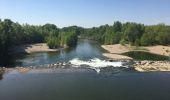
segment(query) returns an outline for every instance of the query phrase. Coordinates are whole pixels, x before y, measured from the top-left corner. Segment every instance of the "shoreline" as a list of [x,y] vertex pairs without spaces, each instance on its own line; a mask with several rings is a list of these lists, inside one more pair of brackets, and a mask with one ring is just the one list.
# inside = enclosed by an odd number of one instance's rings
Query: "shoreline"
[[[103,57],[104,56],[111,59],[116,60],[133,60],[133,58],[126,56],[120,55],[123,53],[133,51],[142,51],[151,53],[165,56],[170,56],[170,50],[170,46],[159,46],[161,45],[156,46],[140,47],[139,48],[141,49],[137,50],[133,47],[129,46],[130,45],[123,46],[119,44],[114,44],[116,45],[102,45],[101,47],[109,52],[110,53],[103,53]],[[167,71],[165,72],[170,71],[170,61],[149,61],[145,60],[147,61],[134,61],[134,64],[132,65],[134,70],[138,71],[139,72],[145,72],[160,71],[164,71],[162,72]],[[168,50],[169,52],[167,52]]]
[[168,61],[136,61],[135,64],[133,64],[134,69],[139,72],[150,72],[157,71],[166,72],[170,72],[170,62]]
[[[10,51],[12,51],[11,54],[24,53],[28,53],[28,54],[32,53],[41,52],[53,52],[60,51],[58,50],[62,48],[54,49],[50,49],[47,45],[46,43],[35,43],[37,44],[32,44],[24,45],[16,46],[11,48]],[[68,47],[63,47],[64,49]]]
[[160,45],[152,46],[143,46],[139,47],[127,45],[124,46],[120,44],[116,44],[114,45],[102,45],[101,47],[109,52],[109,53],[114,54],[120,54],[132,51],[138,51],[149,52],[149,53],[161,55],[166,56],[170,56],[170,46],[164,46]]
[[[109,52],[110,53],[103,53],[104,56],[111,59],[110,62],[111,60],[120,61],[124,60],[127,61],[131,61],[133,62],[132,67],[135,70],[139,72],[143,72],[158,71],[170,71],[170,61],[138,61],[134,61],[133,58],[126,56],[121,55],[121,53],[122,53],[134,50],[133,49],[133,48],[127,45],[125,46],[119,45],[121,44],[118,44],[114,45],[102,45],[102,49],[103,48]],[[61,48],[57,49],[49,49],[47,45],[48,44],[42,43],[37,43],[39,44],[25,45],[15,47],[15,53],[26,53],[43,52],[54,52],[59,50]],[[164,50],[170,50],[170,47],[168,46],[153,46],[150,48],[151,47],[147,47],[148,49],[152,49],[154,52]],[[51,64],[46,66],[48,67],[46,68],[57,67],[62,67],[62,64]],[[31,66],[27,68],[21,67],[15,67],[25,71],[29,71],[27,70],[33,68],[33,66]],[[155,48],[153,47],[160,48],[161,48],[161,50],[159,49],[154,50]],[[146,52],[146,49],[142,50],[144,51],[145,50]],[[40,65],[39,65],[37,66],[42,66]],[[150,52],[152,52],[151,50]],[[161,51],[160,53],[162,53]]]

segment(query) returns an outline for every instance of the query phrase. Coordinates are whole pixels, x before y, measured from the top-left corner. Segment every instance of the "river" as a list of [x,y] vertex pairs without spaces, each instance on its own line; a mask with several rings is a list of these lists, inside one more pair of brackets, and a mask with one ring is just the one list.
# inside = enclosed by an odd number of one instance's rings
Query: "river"
[[[0,71],[0,100],[170,100],[170,72],[151,72],[143,73],[137,72],[131,69],[127,66],[118,61],[113,62],[109,62],[105,60],[106,58],[102,56],[103,49],[96,42],[88,40],[80,40],[77,47],[56,52],[50,53],[34,53],[29,55],[25,55],[20,57],[16,60],[15,66],[25,66],[26,69],[29,66],[38,66],[39,64],[43,65],[49,64],[69,62],[71,63],[70,67],[62,68],[64,67],[54,68],[49,68],[44,66],[43,68],[33,68],[27,71],[23,71],[17,68],[7,70],[2,68]],[[97,70],[100,69],[100,71]]]
[[97,42],[91,40],[81,39],[78,43],[76,47],[72,48],[64,49],[59,50],[61,51],[53,52],[48,52],[34,53],[26,55],[21,56],[17,58],[15,62],[15,66],[31,66],[47,64],[60,63],[67,62],[73,59],[78,58],[81,60],[89,61],[87,60],[95,58],[105,59],[106,58],[102,56],[102,52],[104,51]]

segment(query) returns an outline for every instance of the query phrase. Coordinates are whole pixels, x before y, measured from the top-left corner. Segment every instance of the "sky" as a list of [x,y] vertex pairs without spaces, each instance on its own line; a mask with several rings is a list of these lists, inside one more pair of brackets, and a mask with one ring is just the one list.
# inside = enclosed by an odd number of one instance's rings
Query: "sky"
[[6,18],[10,19],[15,22],[18,22],[22,24],[27,23],[33,25],[42,25],[47,23],[51,23],[56,25],[59,27],[65,27],[75,25],[85,27],[87,28],[92,27],[96,27],[98,26],[107,24],[112,25],[115,21],[126,22],[133,22],[142,23],[146,25],[151,25],[155,24],[164,23],[170,25],[170,0],[0,0],[0,19],[6,19]]

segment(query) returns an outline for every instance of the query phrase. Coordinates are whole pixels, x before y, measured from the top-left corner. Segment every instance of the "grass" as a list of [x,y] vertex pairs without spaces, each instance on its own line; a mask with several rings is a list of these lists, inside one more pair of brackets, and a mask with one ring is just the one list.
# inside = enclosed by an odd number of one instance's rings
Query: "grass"
[[133,47],[133,51],[149,51],[149,50],[143,47],[135,46]]

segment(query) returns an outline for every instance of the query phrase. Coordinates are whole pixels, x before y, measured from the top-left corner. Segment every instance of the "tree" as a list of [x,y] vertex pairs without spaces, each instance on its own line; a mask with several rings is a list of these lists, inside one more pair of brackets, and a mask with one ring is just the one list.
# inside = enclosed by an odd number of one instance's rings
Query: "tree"
[[50,49],[55,49],[59,47],[60,47],[60,43],[58,38],[57,37],[49,36],[47,39],[47,45],[48,45]]
[[66,34],[68,34],[66,42],[66,45],[70,47],[76,46],[78,38],[76,34],[76,32],[69,32]]
[[126,24],[124,32],[124,36],[126,37],[123,37],[127,39],[125,40],[128,40],[130,44],[134,45],[135,41],[140,39],[144,32],[144,25],[133,23],[130,23]]
[[158,44],[165,45],[169,45],[170,43],[170,31],[169,33],[167,32],[161,32],[157,35],[156,40],[160,43]]
[[104,43],[109,45],[113,44],[113,39],[114,33],[112,29],[112,27],[107,27],[106,29],[105,38],[105,42]]
[[143,46],[154,45],[156,43],[155,39],[155,35],[156,34],[152,33],[147,32],[146,34],[145,32],[141,38],[141,45]]
[[121,32],[122,30],[122,23],[118,21],[116,21],[113,26],[114,33],[115,32]]

